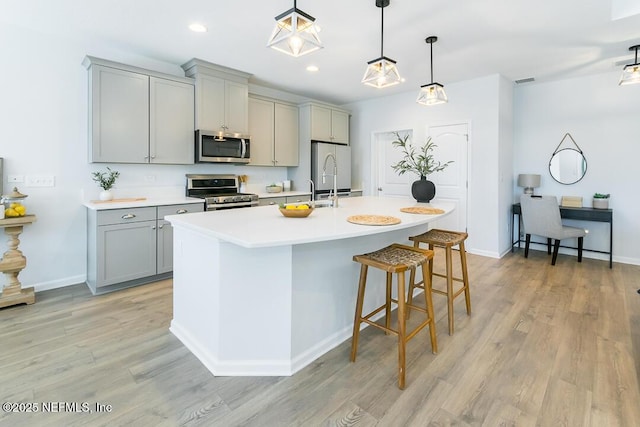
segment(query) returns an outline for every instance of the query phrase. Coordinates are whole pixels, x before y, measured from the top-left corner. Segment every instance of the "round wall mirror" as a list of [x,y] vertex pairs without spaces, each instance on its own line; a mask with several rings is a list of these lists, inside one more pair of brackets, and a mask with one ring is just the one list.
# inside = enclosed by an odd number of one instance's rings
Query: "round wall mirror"
[[549,163],[549,171],[552,177],[558,182],[566,185],[573,184],[581,180],[586,173],[587,167],[586,159],[581,151],[571,148],[567,148],[556,151],[552,156]]

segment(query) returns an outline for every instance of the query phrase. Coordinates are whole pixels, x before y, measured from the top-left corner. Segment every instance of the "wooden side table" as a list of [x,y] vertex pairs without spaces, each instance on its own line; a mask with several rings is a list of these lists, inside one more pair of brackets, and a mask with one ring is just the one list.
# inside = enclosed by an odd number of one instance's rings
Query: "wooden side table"
[[7,282],[4,287],[0,296],[0,308],[23,303],[32,304],[36,301],[33,287],[22,289],[20,281],[18,279],[18,275],[26,266],[26,258],[18,248],[20,241],[18,237],[23,232],[23,227],[36,221],[36,215],[26,215],[22,217],[8,218],[0,220],[0,228],[4,228],[5,233],[8,237],[7,244],[9,248],[0,260],[0,271],[7,277]]

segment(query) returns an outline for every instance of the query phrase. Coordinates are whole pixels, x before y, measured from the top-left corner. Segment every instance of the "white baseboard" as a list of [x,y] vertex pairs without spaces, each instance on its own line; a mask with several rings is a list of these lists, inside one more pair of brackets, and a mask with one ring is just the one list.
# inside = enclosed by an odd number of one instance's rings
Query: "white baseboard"
[[49,290],[70,286],[85,283],[86,281],[86,275],[76,275],[78,276],[73,276],[55,280],[33,284],[23,285],[25,287],[33,286],[35,292],[39,292]]

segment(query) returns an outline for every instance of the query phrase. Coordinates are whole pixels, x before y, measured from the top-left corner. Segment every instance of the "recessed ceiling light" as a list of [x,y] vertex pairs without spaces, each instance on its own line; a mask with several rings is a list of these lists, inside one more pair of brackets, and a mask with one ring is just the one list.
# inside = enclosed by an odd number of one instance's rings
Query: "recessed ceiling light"
[[203,32],[207,32],[207,27],[201,24],[197,23],[193,23],[189,25],[189,29],[194,32],[198,32],[202,33]]
[[316,72],[320,69],[315,65],[310,65],[306,67],[306,70],[310,72]]

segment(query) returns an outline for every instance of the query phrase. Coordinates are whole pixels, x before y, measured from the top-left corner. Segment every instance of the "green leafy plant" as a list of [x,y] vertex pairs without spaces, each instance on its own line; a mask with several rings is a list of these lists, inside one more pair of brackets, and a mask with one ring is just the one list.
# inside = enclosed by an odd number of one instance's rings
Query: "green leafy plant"
[[444,170],[452,161],[443,163],[435,159],[432,152],[437,146],[432,141],[430,136],[424,145],[416,149],[409,140],[409,135],[401,137],[399,133],[395,132],[397,139],[391,143],[393,146],[401,148],[405,158],[391,166],[400,176],[406,172],[412,172],[418,174],[421,178],[427,176],[432,173]]
[[593,197],[593,198],[598,199],[608,199],[610,196],[610,194],[596,193],[595,193]]
[[106,191],[112,188],[120,174],[118,171],[113,171],[107,166],[107,172],[99,172],[97,171],[92,173],[92,179],[99,184],[101,188]]

